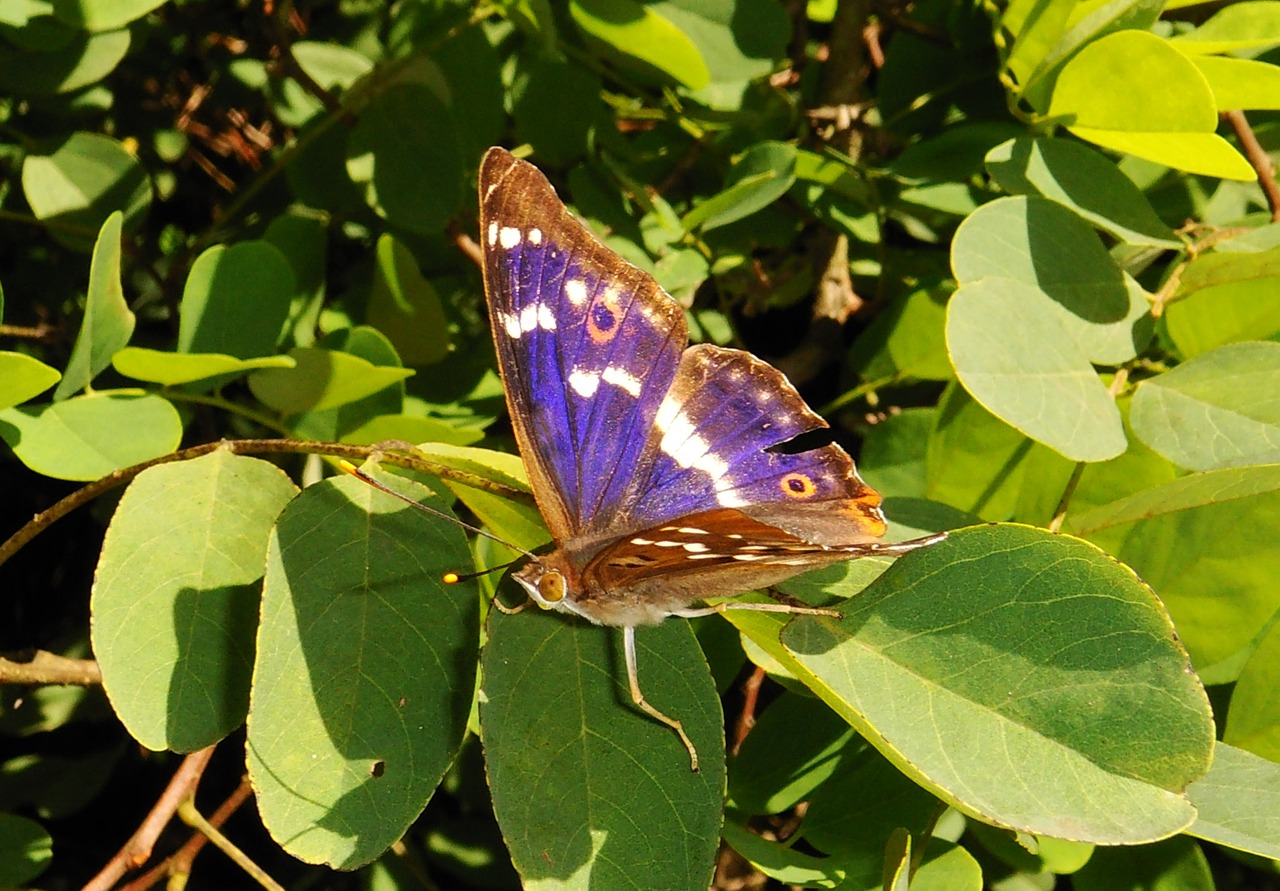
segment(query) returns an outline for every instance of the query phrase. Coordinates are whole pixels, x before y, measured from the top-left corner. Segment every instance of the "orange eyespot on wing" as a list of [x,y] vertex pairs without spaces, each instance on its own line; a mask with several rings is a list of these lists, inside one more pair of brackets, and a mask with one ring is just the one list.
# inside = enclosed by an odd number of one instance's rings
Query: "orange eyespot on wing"
[[610,342],[620,330],[622,319],[617,292],[611,289],[606,289],[595,298],[587,312],[587,330],[592,341],[598,344]]
[[785,475],[779,479],[779,489],[789,498],[799,500],[808,499],[817,493],[817,486],[811,477],[803,473],[793,472]]

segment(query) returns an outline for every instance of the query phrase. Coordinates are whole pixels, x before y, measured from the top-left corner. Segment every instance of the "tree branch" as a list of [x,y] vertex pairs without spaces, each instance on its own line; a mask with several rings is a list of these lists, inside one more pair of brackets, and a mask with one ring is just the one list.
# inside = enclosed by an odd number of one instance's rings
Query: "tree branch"
[[1248,160],[1256,172],[1258,181],[1266,196],[1271,213],[1271,222],[1280,222],[1280,187],[1276,182],[1274,165],[1269,155],[1261,145],[1241,109],[1222,112],[1221,117],[1232,127]]
[[0,684],[61,685],[96,686],[102,684],[101,673],[96,660],[70,658],[37,649],[29,658],[12,658],[0,657]]

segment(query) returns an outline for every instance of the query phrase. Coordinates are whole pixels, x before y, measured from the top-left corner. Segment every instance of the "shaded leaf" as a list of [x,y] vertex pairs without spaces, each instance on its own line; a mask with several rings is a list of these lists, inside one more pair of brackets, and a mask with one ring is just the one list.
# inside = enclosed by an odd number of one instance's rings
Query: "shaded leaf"
[[412,370],[399,367],[373,365],[360,357],[344,352],[313,347],[290,350],[289,356],[297,363],[292,368],[271,368],[253,372],[249,379],[249,387],[256,397],[271,408],[284,414],[326,410],[356,402],[412,375]]
[[228,246],[218,245],[205,250],[193,263],[182,296],[177,347],[180,353],[219,353],[245,359],[274,354],[296,288],[292,270],[283,254],[274,246],[264,241],[246,240]]
[[1280,684],[1280,625],[1273,622],[1272,626],[1259,642],[1241,672],[1232,695],[1223,742],[1276,762],[1280,762],[1280,705],[1274,693]]
[[1208,774],[1194,783],[1187,791],[1197,810],[1197,821],[1186,831],[1190,835],[1272,859],[1280,859],[1280,765],[1224,743],[1215,745],[1213,764]]
[[724,779],[723,718],[712,678],[687,622],[673,621],[637,632],[640,686],[654,706],[680,720],[699,751],[701,772],[691,773],[687,754],[674,732],[635,709],[628,694],[620,631],[548,614],[505,615],[491,612],[484,655],[480,713],[488,774],[496,814],[513,860],[528,888],[627,886],[642,874],[649,887],[704,891],[710,882],[719,836]]
[[120,374],[139,380],[171,386],[227,375],[239,375],[263,368],[293,368],[298,363],[290,356],[269,356],[253,359],[242,359],[219,353],[173,353],[137,347],[126,347],[113,356],[112,365]]
[[669,77],[676,82],[695,90],[703,87],[710,81],[710,74],[698,46],[654,4],[643,4],[629,0],[569,0],[569,14],[582,32],[610,49],[613,61],[620,62],[626,67],[628,59],[634,59]]
[[[469,551],[459,526],[421,513],[358,480],[346,477],[309,486],[279,517],[269,548],[249,715],[248,766],[263,822],[275,840],[297,858],[348,869],[373,860],[398,839],[422,810],[461,745],[473,695],[478,634],[474,584],[444,585],[442,573],[470,563]],[[427,491],[411,482],[392,481],[396,489],[416,499]]]
[[196,459],[151,467],[133,480],[116,509],[98,562],[92,596],[93,646],[113,708],[132,736],[149,749],[191,752],[213,744],[243,723],[247,710],[267,537],[279,513],[298,490],[279,468],[260,460],[217,451]]

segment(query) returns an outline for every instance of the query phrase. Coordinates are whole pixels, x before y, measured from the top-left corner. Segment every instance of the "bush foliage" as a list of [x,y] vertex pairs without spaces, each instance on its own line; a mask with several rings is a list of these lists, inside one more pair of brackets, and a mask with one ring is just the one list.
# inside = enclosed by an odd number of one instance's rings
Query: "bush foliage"
[[[1280,588],[1280,198],[1268,154],[1280,106],[1280,3],[809,0],[549,0],[226,4],[33,0],[0,4],[0,143],[3,147],[0,393],[6,528],[0,622],[0,885],[150,887],[174,875],[198,888],[249,884],[244,867],[297,887],[702,889],[754,870],[778,886],[857,888],[1276,888],[1280,841]],[[531,159],[609,247],[650,274],[685,306],[694,340],[749,348],[787,371],[886,498],[892,538],[954,529],[947,541],[891,562],[874,557],[796,578],[783,593],[840,608],[842,619],[737,613],[640,629],[640,672],[649,699],[684,722],[704,761],[695,774],[671,731],[631,708],[618,633],[552,615],[491,611],[497,574],[446,585],[445,574],[499,566],[518,554],[336,471],[346,458],[408,498],[462,516],[523,549],[548,543],[506,422],[479,277],[475,176],[484,149],[500,143]]]

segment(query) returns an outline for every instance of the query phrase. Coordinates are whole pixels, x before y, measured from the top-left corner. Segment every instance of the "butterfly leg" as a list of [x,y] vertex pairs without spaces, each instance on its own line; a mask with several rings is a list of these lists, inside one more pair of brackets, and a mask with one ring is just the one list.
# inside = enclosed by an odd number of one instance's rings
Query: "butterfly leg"
[[533,601],[527,598],[521,603],[513,607],[505,605],[496,594],[490,600],[491,605],[504,615],[515,615],[524,611],[530,606]]
[[638,678],[634,625],[623,627],[625,658],[631,694],[634,704],[649,716],[674,730],[688,751],[691,761],[691,771],[699,772],[699,761],[696,749],[684,730],[681,723],[658,710],[647,702],[640,690]]
[[695,618],[733,610],[749,610],[763,612],[784,613],[798,615],[814,615],[841,618],[843,614],[833,609],[813,607],[804,604],[776,603],[722,602],[712,606],[671,611],[673,615],[688,618]]

